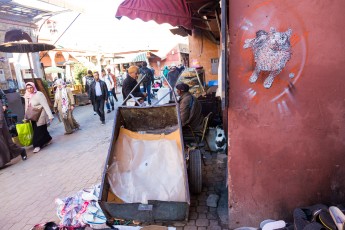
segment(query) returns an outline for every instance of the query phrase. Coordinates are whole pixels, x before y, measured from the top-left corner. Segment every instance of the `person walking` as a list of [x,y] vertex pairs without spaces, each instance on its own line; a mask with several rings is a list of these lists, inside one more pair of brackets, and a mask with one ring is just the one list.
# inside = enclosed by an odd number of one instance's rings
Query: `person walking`
[[22,159],[22,160],[26,160],[27,156],[25,148],[22,148],[13,143],[11,136],[8,129],[5,117],[5,113],[7,109],[8,104],[6,96],[4,92],[0,88],[0,168],[4,166],[13,159],[20,155],[21,155]]
[[[89,95],[89,92],[90,86],[94,80],[93,73],[91,70],[88,70],[87,73],[87,75],[82,78],[85,92],[88,96],[89,97],[88,93]],[[97,114],[95,110],[94,113],[95,116]]]
[[[34,149],[33,152],[35,153],[39,152],[42,148],[51,143],[52,138],[47,130],[47,126],[48,122],[51,123],[54,117],[49,107],[48,102],[44,94],[36,89],[35,84],[29,81],[26,85],[26,92],[24,96],[25,102],[25,113],[27,114],[29,106],[32,107],[41,109],[41,113],[37,121],[31,121],[34,133],[33,138],[33,145]],[[25,115],[24,119],[27,116]]]
[[164,77],[167,78],[168,72],[169,74],[169,70],[168,66],[164,66],[164,69],[162,71]]
[[84,87],[85,92],[88,94],[90,86],[94,80],[93,73],[91,70],[88,70],[87,73],[87,75],[83,77],[83,81]]
[[144,61],[142,62],[142,66],[139,71],[142,77],[144,78],[142,82],[143,84],[143,92],[146,93],[147,93],[147,98],[146,96],[149,105],[151,105],[151,86],[153,85],[154,81],[154,77],[152,71],[152,70],[147,67],[147,63],[148,62]]
[[109,74],[108,76],[103,68],[101,71],[101,76],[102,74],[101,80],[105,82],[107,87],[108,99],[107,103],[106,101],[107,113],[109,113],[111,112],[110,107],[111,104],[112,110],[114,110],[114,99],[112,91],[114,88],[114,82]]
[[114,83],[114,87],[112,91],[112,93],[117,103],[118,100],[116,95],[117,89],[117,80],[114,74],[111,73],[111,69],[109,67],[107,70],[107,75],[109,75],[112,79]]
[[93,75],[94,77],[94,82],[90,85],[89,94],[89,99],[92,103],[94,107],[94,111],[99,115],[101,122],[102,125],[106,124],[105,123],[104,104],[108,99],[108,90],[105,82],[101,80],[100,80],[98,71],[95,71]]
[[72,92],[70,88],[66,86],[65,81],[64,83],[61,79],[56,82],[57,88],[55,95],[54,110],[58,112],[61,119],[64,125],[65,131],[65,135],[73,133],[74,130],[79,130],[80,126],[73,116],[73,113],[75,102]]
[[[180,73],[179,72],[177,69],[175,64],[172,64],[170,70],[167,75],[167,79],[172,88],[173,89],[174,89]],[[172,91],[170,94],[170,100],[174,99],[172,97]]]

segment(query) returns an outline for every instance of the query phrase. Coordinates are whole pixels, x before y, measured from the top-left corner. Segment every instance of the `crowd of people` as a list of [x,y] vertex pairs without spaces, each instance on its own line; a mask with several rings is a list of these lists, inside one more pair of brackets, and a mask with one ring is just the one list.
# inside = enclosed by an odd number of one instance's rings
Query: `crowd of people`
[[[116,95],[117,91],[116,85],[116,79],[109,68],[107,72],[103,69],[100,76],[98,71],[93,72],[89,70],[84,78],[84,84],[85,90],[92,105],[94,113],[98,115],[102,125],[105,125],[105,113],[104,108],[107,107],[107,114],[114,110],[115,104],[118,100]],[[38,90],[33,82],[29,82],[25,84],[26,90],[24,97],[25,101],[25,119],[29,113],[33,113],[32,107],[40,111],[37,120],[30,120],[33,130],[33,153],[37,153],[44,147],[50,144],[52,139],[48,131],[48,125],[53,121],[54,117],[47,100],[44,94]],[[176,84],[178,77],[181,72],[175,65],[172,65],[169,71],[163,74],[167,79],[172,87],[176,87],[176,92],[179,98],[178,102],[181,116],[181,122],[184,130],[191,126],[194,130],[201,129],[203,119],[200,102],[189,92],[189,85],[182,83]],[[139,98],[139,102],[143,103],[145,99],[151,105],[151,87],[154,83],[154,72],[147,67],[147,63],[143,62],[141,68],[133,65],[128,68],[126,77],[123,82],[122,87],[122,96],[125,101],[129,94]],[[73,111],[75,107],[75,102],[71,90],[62,79],[58,79],[55,83],[56,89],[54,100],[54,111],[63,123],[66,135],[71,134],[75,131],[80,130],[80,126],[73,116]],[[6,96],[0,88],[0,120],[0,168],[13,159],[20,155],[24,161],[28,158],[25,149],[14,144],[8,130],[4,113],[7,109],[7,103]],[[138,85],[138,78],[140,74],[142,78],[143,90]]]

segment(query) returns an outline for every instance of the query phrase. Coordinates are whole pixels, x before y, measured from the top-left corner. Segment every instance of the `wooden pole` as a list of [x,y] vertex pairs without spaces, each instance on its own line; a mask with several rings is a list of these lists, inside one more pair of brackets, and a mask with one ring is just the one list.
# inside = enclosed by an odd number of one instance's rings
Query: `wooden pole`
[[36,79],[35,79],[32,67],[31,60],[28,52],[27,55],[29,63],[30,70],[33,81],[33,82],[38,90],[42,92],[45,96],[47,100],[48,104],[51,109],[53,108],[53,104],[50,98],[46,88],[44,86],[42,81],[38,82],[40,83],[39,85]]

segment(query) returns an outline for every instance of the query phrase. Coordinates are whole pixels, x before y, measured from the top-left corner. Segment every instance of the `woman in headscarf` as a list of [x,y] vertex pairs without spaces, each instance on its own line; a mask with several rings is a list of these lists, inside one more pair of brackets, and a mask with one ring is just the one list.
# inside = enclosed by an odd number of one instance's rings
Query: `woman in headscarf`
[[64,125],[65,131],[65,135],[73,133],[74,130],[76,130],[80,129],[80,126],[76,121],[73,116],[73,112],[75,103],[74,98],[72,94],[71,89],[67,87],[65,83],[62,79],[58,79],[55,84],[57,85],[57,89],[55,95],[54,109],[59,112],[59,115]]
[[24,96],[25,100],[25,111],[27,111],[28,107],[31,106],[35,108],[42,108],[42,111],[38,120],[36,121],[31,121],[34,133],[33,138],[33,145],[34,149],[33,152],[35,153],[39,152],[42,148],[51,143],[52,138],[47,129],[47,125],[49,121],[51,123],[54,117],[49,107],[48,102],[44,94],[36,89],[35,84],[29,81],[26,85],[26,92]]
[[13,159],[20,155],[21,155],[23,160],[27,159],[26,149],[20,147],[13,143],[12,139],[7,126],[4,113],[7,109],[7,99],[5,94],[0,88],[0,167],[2,167]]

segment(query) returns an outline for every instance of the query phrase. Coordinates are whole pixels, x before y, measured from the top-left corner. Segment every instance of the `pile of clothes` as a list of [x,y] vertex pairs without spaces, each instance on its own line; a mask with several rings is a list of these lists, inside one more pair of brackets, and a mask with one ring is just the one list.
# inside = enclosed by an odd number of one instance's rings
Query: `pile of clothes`
[[100,193],[100,184],[99,184],[87,189],[84,189],[78,192],[73,196],[68,197],[61,199],[56,199],[55,202],[57,205],[57,214],[60,220],[60,224],[56,224],[52,222],[37,225],[32,229],[84,229],[85,226],[89,226],[95,228],[106,227],[106,218],[103,213],[97,201]]
[[81,190],[75,195],[71,197],[67,197],[63,199],[56,199],[56,203],[58,206],[57,210],[57,214],[60,220],[60,225],[67,226],[72,226],[76,227],[88,225],[98,225],[105,224],[106,218],[97,202],[100,192],[100,183],[90,188]]

